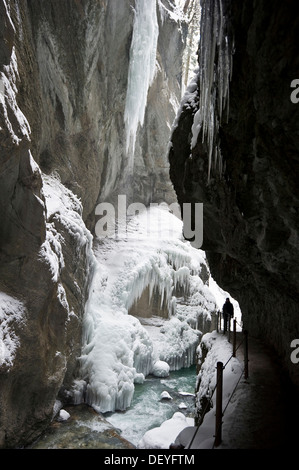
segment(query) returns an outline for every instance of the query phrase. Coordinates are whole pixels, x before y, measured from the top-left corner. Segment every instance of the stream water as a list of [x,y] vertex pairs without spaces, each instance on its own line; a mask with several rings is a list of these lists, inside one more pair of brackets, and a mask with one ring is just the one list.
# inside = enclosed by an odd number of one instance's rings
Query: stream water
[[[175,412],[180,411],[188,417],[193,417],[195,409],[194,404],[194,396],[196,380],[196,366],[171,372],[168,378],[147,377],[143,384],[136,384],[133,400],[130,407],[125,412],[117,412],[100,415],[94,411],[92,407],[85,405],[68,406],[63,408],[71,415],[69,419],[65,421],[54,420],[45,433],[31,448],[39,449],[115,449],[134,448],[147,430],[160,426],[166,420],[171,418]],[[161,392],[168,392],[171,399],[161,399]]]
[[[130,408],[124,412],[115,412],[111,414],[106,414],[105,417],[114,427],[120,430],[120,435],[136,446],[147,430],[160,426],[165,421],[172,418],[173,414],[178,411],[184,414],[188,417],[193,417],[195,409],[194,397],[196,381],[196,366],[190,367],[171,372],[168,378],[159,378],[151,376],[147,377],[143,384],[137,384],[135,387],[135,393]],[[170,399],[161,398],[162,392],[168,392]]]

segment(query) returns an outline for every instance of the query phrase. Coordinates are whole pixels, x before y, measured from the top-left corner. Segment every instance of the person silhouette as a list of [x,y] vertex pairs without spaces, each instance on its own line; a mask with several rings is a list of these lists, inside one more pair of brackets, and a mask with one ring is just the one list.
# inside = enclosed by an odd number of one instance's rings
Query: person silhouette
[[233,305],[230,301],[229,298],[226,298],[226,300],[223,306],[222,310],[224,322],[224,332],[228,331],[227,330],[228,320],[230,323],[230,319],[233,317],[234,313],[234,309]]

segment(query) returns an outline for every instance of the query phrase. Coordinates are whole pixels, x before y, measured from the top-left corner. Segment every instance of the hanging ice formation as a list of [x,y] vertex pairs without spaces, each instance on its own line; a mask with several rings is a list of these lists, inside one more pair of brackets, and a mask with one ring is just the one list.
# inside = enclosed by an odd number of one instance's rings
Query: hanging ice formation
[[126,149],[127,155],[130,151],[130,157],[129,162],[132,166],[135,148],[135,143],[138,125],[143,125],[147,99],[148,90],[153,80],[155,73],[157,44],[159,31],[156,8],[156,0],[136,0],[135,14],[132,41],[130,51],[130,60],[128,76],[128,81],[125,112],[126,144]]
[[[215,298],[199,276],[205,261],[205,253],[196,249],[182,239],[182,222],[169,212],[158,207],[151,207],[145,212],[132,218],[128,223],[126,239],[112,239],[106,238],[100,241],[95,253],[97,260],[85,314],[80,378],[74,383],[73,396],[75,403],[86,402],[101,412],[123,410],[130,406],[134,391],[134,383],[143,381],[159,361],[166,361],[172,370],[190,366],[193,362],[196,348],[199,342],[200,331],[197,329],[199,316],[210,321],[216,309]],[[157,288],[160,294],[161,303],[166,302],[169,309],[169,319],[159,318],[159,326],[141,324],[141,319],[128,314],[130,308],[148,287],[151,296]],[[178,286],[184,286],[190,300],[187,305],[174,295]]]
[[[231,34],[228,16],[225,11],[225,0],[201,0],[201,13],[200,36],[198,53],[199,63],[198,71],[196,76],[188,88],[182,104],[189,102],[195,111],[192,131],[191,150],[196,145],[200,131],[202,135],[202,142],[206,141],[208,148],[208,179],[209,181],[212,167],[218,168],[220,175],[222,172],[222,161],[220,144],[218,136],[219,127],[223,117],[223,113],[225,110],[228,117],[229,103],[229,85],[232,75],[232,71],[233,39]],[[194,83],[199,84],[199,91],[194,89]]]

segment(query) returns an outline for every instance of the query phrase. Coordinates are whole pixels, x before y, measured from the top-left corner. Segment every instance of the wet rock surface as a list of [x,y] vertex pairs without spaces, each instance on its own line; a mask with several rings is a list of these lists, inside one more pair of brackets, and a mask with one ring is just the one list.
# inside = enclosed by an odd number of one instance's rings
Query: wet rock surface
[[62,408],[70,414],[69,419],[62,421],[55,419],[40,439],[28,448],[33,449],[134,449],[134,446],[119,435],[118,431],[100,415],[94,411],[91,407],[84,405],[79,405],[75,406],[69,406]]

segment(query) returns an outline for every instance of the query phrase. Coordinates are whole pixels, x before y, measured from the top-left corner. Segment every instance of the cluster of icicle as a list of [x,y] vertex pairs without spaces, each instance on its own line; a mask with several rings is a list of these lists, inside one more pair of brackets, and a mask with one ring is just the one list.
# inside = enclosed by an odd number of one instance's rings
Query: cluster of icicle
[[229,101],[229,85],[232,75],[233,40],[229,30],[229,22],[224,10],[225,1],[221,0],[201,0],[201,22],[199,48],[199,64],[198,77],[200,90],[199,95],[199,108],[194,117],[193,129],[192,149],[196,144],[200,130],[202,133],[202,142],[206,141],[209,149],[209,160],[208,179],[210,179],[211,167],[219,168],[220,175],[222,172],[222,160],[220,146],[217,137],[224,111],[228,117]]
[[[184,265],[180,266],[177,270],[168,263],[168,259],[172,254],[171,250],[163,252],[162,251],[151,257],[149,256],[145,263],[138,267],[131,279],[128,274],[128,284],[125,290],[131,294],[126,297],[125,306],[129,312],[129,310],[137,299],[139,299],[146,288],[149,287],[149,302],[151,301],[153,294],[156,289],[159,293],[160,301],[160,308],[162,308],[164,303],[165,303],[170,314],[172,314],[175,308],[175,299],[173,296],[173,292],[178,286],[182,287],[183,285],[185,291],[188,292],[190,273],[190,269]],[[179,254],[181,257],[182,264],[189,257]]]

